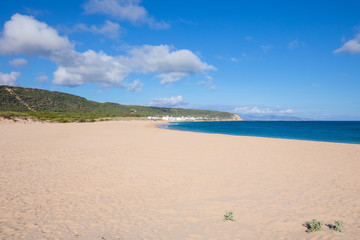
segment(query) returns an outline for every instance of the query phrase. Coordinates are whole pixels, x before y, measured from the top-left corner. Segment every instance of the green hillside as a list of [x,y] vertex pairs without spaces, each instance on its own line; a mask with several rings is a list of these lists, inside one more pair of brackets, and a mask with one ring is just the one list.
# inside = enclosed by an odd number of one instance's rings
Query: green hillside
[[129,105],[122,105],[114,103],[101,103],[87,100],[87,99],[74,95],[53,91],[37,89],[17,87],[7,86],[0,86],[0,112],[3,117],[11,117],[16,116],[31,117],[43,120],[48,120],[64,122],[71,121],[93,121],[97,119],[124,117],[138,118],[152,116],[162,117],[163,116],[170,116],[174,117],[189,116],[206,120],[219,120],[232,119],[237,120],[238,116],[231,113],[218,111],[199,110],[175,108],[152,107]]

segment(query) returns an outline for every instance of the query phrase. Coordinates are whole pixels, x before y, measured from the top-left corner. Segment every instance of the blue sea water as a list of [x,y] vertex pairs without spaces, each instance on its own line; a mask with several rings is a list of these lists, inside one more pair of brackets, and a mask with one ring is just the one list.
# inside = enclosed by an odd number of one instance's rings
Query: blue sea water
[[170,129],[187,131],[222,134],[264,137],[304,140],[319,141],[332,142],[347,143],[360,144],[360,121],[215,121],[209,122],[183,122],[171,123],[165,127]]

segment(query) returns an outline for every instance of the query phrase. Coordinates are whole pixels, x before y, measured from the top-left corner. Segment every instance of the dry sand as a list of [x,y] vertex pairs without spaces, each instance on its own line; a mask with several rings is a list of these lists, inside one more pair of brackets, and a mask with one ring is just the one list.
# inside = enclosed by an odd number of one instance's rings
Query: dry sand
[[[25,124],[0,123],[0,239],[217,239],[360,239],[360,145],[233,136],[173,131],[156,128],[152,122],[140,121],[58,124],[37,123]],[[334,232],[325,227],[322,232],[306,233],[302,224],[314,218],[330,223],[341,219],[344,223],[344,233]],[[225,210],[233,210],[235,222],[223,222]]]

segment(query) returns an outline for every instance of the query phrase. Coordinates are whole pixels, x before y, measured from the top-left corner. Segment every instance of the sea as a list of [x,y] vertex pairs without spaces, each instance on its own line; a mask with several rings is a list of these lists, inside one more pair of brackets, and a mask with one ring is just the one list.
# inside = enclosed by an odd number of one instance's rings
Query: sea
[[263,137],[288,139],[305,140],[315,141],[332,142],[356,144],[360,144],[360,121],[205,121],[203,122],[175,122],[162,126],[163,128],[186,131],[209,133],[234,135]]

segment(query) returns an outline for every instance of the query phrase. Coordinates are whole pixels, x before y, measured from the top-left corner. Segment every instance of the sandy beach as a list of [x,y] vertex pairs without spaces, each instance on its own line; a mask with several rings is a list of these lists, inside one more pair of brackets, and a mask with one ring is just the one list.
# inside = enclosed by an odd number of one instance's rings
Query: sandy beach
[[[0,239],[208,239],[360,239],[360,145],[262,138],[185,132],[156,128],[157,122],[145,121],[116,121],[110,122],[56,124],[52,123],[20,123],[0,122]],[[322,231],[307,234],[303,224],[314,218],[333,225],[335,219],[344,221],[343,233],[333,231],[324,225]],[[235,221],[223,221],[225,211],[233,211]]]

